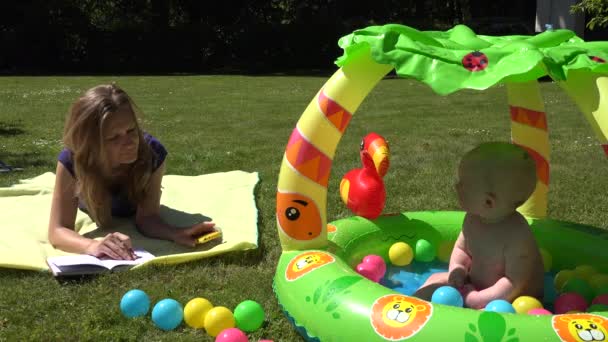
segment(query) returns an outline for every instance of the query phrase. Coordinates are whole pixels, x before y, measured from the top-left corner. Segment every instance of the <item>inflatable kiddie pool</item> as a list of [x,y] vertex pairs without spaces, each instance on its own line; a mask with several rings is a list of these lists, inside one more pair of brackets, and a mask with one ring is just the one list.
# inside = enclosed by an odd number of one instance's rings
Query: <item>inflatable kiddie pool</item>
[[428,240],[437,252],[447,255],[459,233],[465,213],[440,211],[411,212],[384,216],[371,220],[356,216],[327,223],[327,189],[332,161],[337,146],[355,111],[374,86],[393,68],[399,76],[414,78],[427,84],[438,94],[449,94],[461,89],[485,89],[498,83],[506,84],[511,119],[512,141],[528,150],[536,161],[538,181],[535,193],[519,209],[528,219],[541,248],[551,255],[553,270],[570,269],[589,263],[602,273],[608,273],[608,230],[545,218],[549,186],[549,150],[547,121],[537,79],[547,74],[568,93],[586,117],[608,155],[608,42],[585,42],[568,30],[547,31],[534,36],[480,36],[461,24],[445,32],[431,31],[422,32],[407,26],[391,24],[358,30],[340,39],[339,43],[345,54],[336,61],[340,68],[323,86],[301,116],[288,141],[279,175],[276,210],[278,231],[283,251],[278,263],[273,285],[279,303],[296,328],[307,340],[320,341],[523,341],[608,341],[608,311],[554,315],[526,315],[473,310],[432,303],[399,293],[361,276],[353,269],[366,254],[377,254],[388,260],[388,250],[393,243],[403,241],[414,247],[419,239]]

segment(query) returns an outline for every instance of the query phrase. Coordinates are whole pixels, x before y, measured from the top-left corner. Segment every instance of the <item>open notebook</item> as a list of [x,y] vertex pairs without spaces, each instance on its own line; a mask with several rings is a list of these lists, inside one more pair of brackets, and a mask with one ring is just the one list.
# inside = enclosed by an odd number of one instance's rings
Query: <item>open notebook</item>
[[118,270],[128,269],[134,266],[145,262],[154,258],[155,256],[145,250],[137,249],[133,251],[138,258],[134,260],[122,260],[102,259],[89,255],[84,254],[80,255],[71,255],[51,257],[47,258],[47,264],[55,277],[59,277],[83,275],[102,273]]

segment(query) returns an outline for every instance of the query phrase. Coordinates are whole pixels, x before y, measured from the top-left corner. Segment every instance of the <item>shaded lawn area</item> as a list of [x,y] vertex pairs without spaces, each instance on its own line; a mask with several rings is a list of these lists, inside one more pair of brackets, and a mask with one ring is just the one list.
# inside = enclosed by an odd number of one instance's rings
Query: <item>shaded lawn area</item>
[[[300,115],[325,81],[325,77],[274,77],[206,76],[138,77],[0,77],[0,161],[25,169],[18,172],[0,174],[0,187],[55,169],[57,155],[61,148],[63,122],[69,106],[84,90],[97,84],[115,81],[129,93],[144,112],[143,127],[161,140],[168,149],[167,174],[194,175],[234,170],[258,171],[261,179],[255,194],[259,213],[260,246],[257,250],[233,253],[176,266],[151,267],[136,271],[104,275],[89,281],[61,285],[48,274],[0,269],[0,340],[195,340],[213,341],[204,331],[190,328],[183,324],[175,331],[165,332],[156,328],[149,317],[127,320],[120,315],[118,304],[122,295],[132,287],[147,291],[154,303],[169,296],[184,304],[194,297],[205,297],[214,304],[231,308],[246,299],[258,301],[266,310],[267,322],[263,328],[249,335],[251,341],[267,338],[276,341],[302,340],[281,311],[272,291],[272,278],[281,250],[275,226],[275,192],[279,168],[287,140]],[[484,141],[509,140],[509,117],[504,86],[498,86],[484,92],[464,91],[445,97],[436,96],[428,87],[410,80],[385,79],[377,86],[358,110],[337,150],[328,191],[328,220],[333,220],[351,215],[339,198],[338,187],[341,177],[350,169],[360,167],[358,152],[359,140],[370,131],[378,132],[389,140],[392,155],[390,168],[385,180],[387,195],[385,212],[458,209],[453,186],[458,160],[467,150]],[[553,83],[542,83],[542,88],[548,114],[551,144],[551,188],[549,196],[549,217],[603,227],[608,227],[608,162],[586,121],[566,95]]]

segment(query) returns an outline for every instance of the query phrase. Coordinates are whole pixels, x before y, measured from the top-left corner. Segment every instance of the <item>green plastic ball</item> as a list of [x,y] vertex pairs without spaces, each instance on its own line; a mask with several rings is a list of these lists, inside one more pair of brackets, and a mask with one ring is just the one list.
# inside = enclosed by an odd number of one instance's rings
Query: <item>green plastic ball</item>
[[415,260],[422,262],[429,262],[433,261],[436,255],[435,249],[433,245],[428,241],[424,239],[421,239],[416,242],[415,255]]
[[598,304],[592,304],[594,305],[589,306],[586,311],[589,312],[608,312],[608,305]]
[[561,290],[562,293],[573,292],[577,293],[584,297],[588,304],[595,297],[595,292],[587,282],[579,278],[574,277],[568,280],[564,285]]
[[265,319],[265,313],[261,305],[254,301],[250,300],[246,300],[237,305],[234,311],[234,317],[236,321],[236,326],[240,329],[246,332],[253,332],[261,327]]

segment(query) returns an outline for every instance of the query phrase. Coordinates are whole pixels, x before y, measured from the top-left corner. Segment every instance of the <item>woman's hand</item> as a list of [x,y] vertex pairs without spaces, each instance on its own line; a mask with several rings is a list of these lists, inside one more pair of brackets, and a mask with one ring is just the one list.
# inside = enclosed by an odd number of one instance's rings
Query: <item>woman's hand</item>
[[133,251],[131,241],[128,236],[118,232],[107,234],[102,240],[94,240],[86,247],[85,253],[99,258],[105,256],[117,260],[134,260],[136,256]]
[[215,223],[209,222],[202,222],[197,224],[196,224],[189,228],[181,229],[176,230],[173,236],[173,241],[181,245],[193,247],[197,244],[197,240],[200,236],[210,232],[216,231],[214,230]]

